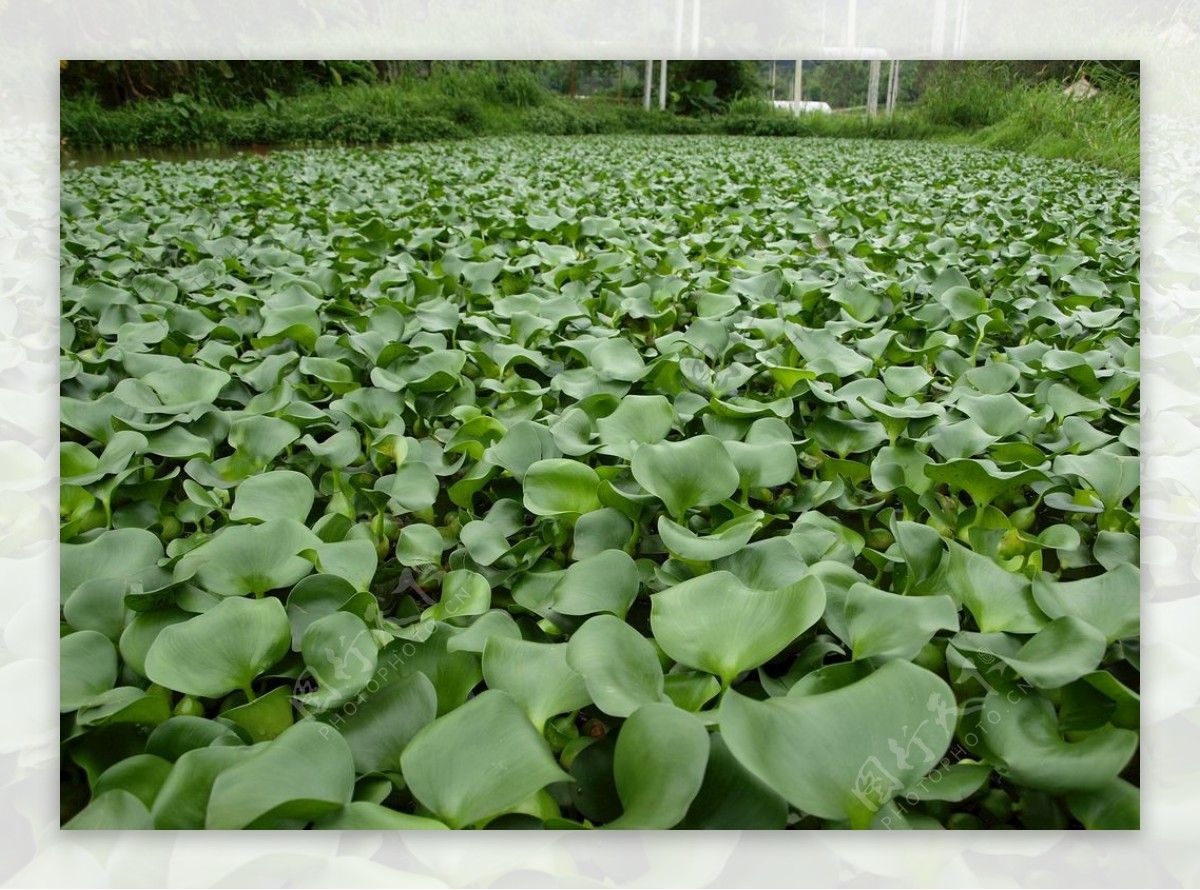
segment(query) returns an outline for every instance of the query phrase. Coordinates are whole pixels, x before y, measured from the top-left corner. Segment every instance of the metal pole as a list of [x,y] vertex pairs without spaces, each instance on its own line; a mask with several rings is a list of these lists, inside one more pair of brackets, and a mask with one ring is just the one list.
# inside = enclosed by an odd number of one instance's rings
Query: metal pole
[[793,101],[795,110],[799,112],[801,108],[800,104],[802,100],[802,70],[803,60],[794,60],[795,67],[795,71],[793,89]]
[[643,102],[645,111],[650,111],[651,107],[651,96],[653,76],[653,60],[646,60],[645,64],[644,85]]
[[667,60],[665,59],[660,61],[659,103],[659,108],[661,112],[666,109],[667,89]]
[[871,59],[870,64],[869,85],[868,90],[867,113],[869,118],[873,118],[877,116],[878,96],[878,90],[881,66],[881,61],[878,59]]

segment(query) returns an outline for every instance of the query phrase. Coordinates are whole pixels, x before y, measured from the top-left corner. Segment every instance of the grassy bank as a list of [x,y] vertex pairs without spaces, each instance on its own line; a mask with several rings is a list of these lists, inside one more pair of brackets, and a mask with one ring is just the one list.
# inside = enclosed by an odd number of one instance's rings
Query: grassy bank
[[792,116],[758,100],[735,100],[724,114],[703,119],[643,110],[639,105],[595,99],[568,99],[523,79],[459,76],[396,84],[346,86],[234,108],[218,108],[181,95],[170,101],[145,101],[107,109],[91,98],[63,100],[61,107],[61,132],[68,150],[258,145],[277,146],[392,143],[525,133],[572,135],[627,133],[662,134],[724,133],[733,135],[943,140],[1088,162],[1136,177],[1140,166],[1140,115],[1136,83],[1104,82],[1096,96],[1076,102],[1065,97],[1057,83],[1009,84],[984,69],[967,69],[934,81],[916,104],[870,121],[862,114]]
[[528,132],[555,135],[580,135],[627,132],[684,134],[709,131],[705,124],[694,119],[643,111],[640,106],[606,101],[570,100],[536,88],[517,95],[493,95],[479,85],[443,83],[418,89],[411,85],[351,86],[229,109],[204,104],[182,96],[172,101],[145,101],[109,109],[90,99],[64,100],[61,105],[61,134],[69,148],[86,149],[133,147],[163,148],[226,145],[337,145],[406,142]]

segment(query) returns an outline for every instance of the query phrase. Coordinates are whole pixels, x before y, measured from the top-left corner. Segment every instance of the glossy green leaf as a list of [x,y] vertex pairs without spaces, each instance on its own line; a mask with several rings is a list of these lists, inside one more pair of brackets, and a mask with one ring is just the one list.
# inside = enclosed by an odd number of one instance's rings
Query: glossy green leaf
[[386,658],[376,678],[385,682],[378,690],[365,696],[351,713],[336,712],[330,720],[336,720],[336,727],[350,747],[357,774],[400,771],[400,756],[407,744],[420,729],[434,720],[437,708],[436,690],[425,674],[419,672],[387,682],[392,672]]
[[731,555],[743,549],[757,530],[765,515],[760,510],[726,522],[713,530],[711,534],[699,535],[664,516],[659,516],[658,529],[662,541],[672,553],[687,559],[706,561],[717,560]]
[[896,659],[863,679],[834,691],[810,695],[792,695],[758,703],[731,690],[723,698],[719,715],[721,732],[731,751],[742,765],[799,809],[825,819],[847,819],[863,827],[878,810],[921,780],[937,764],[951,742],[955,704],[950,688],[936,675],[910,663]]
[[314,501],[314,491],[311,480],[302,473],[288,470],[277,470],[248,478],[237,487],[234,502],[230,512],[230,519],[236,521],[282,519],[290,519],[302,522],[306,520]]
[[663,671],[652,645],[633,628],[620,619],[610,615],[598,615],[590,618],[572,635],[568,643],[567,664],[582,677],[589,696],[604,713],[617,717],[627,717],[644,704],[665,701]]
[[539,516],[567,516],[587,513],[600,507],[597,492],[600,481],[595,471],[585,464],[565,459],[548,459],[538,461],[530,466],[523,481],[524,505],[532,513]]
[[632,457],[632,475],[643,488],[663,501],[671,515],[679,519],[691,508],[718,503],[736,492],[739,479],[737,470],[721,442],[712,436],[705,435],[678,442],[664,442],[639,446]]
[[1140,627],[1140,570],[1132,565],[1124,564],[1100,575],[1075,581],[1063,582],[1054,581],[1044,574],[1037,577],[1033,584],[1033,595],[1042,611],[1053,618],[1072,617],[1080,619],[1100,631],[1108,642],[1137,635]]
[[709,752],[708,734],[703,724],[693,716],[669,704],[651,703],[638,707],[622,725],[616,745],[613,770],[617,791],[623,807],[622,815],[605,826],[614,829],[669,829],[683,819],[702,785]]
[[278,662],[290,648],[291,632],[283,605],[276,599],[253,600],[228,597],[206,612],[182,623],[163,628],[152,643],[146,658],[146,674],[153,682],[179,692],[202,697],[219,697],[237,689],[246,689],[257,676]]
[[997,759],[997,771],[1025,786],[1054,793],[1097,790],[1115,780],[1134,754],[1138,744],[1138,733],[1108,726],[1092,731],[1075,740],[1065,740],[1058,728],[1052,704],[1045,697],[1033,692],[1011,691],[1007,693],[989,692],[983,703],[983,713],[989,717],[979,725],[984,742]]
[[553,590],[553,608],[563,615],[587,615],[603,612],[610,612],[620,618],[624,618],[640,588],[640,577],[633,559],[622,550],[606,550],[570,565]]
[[549,784],[570,779],[556,764],[550,750],[513,698],[501,691],[489,690],[420,730],[401,755],[402,772],[415,798],[452,829],[475,824],[510,811],[531,795]]
[[656,640],[666,653],[680,663],[714,673],[726,686],[741,672],[756,667],[770,659],[817,621],[825,607],[825,591],[816,577],[806,577],[787,587],[774,590],[755,590],[747,587],[729,572],[717,571],[684,582],[652,596],[651,626]]
[[241,759],[221,772],[214,781],[206,813],[205,827],[209,829],[267,828],[286,820],[310,821],[337,810],[349,803],[353,788],[354,766],[349,746],[336,731],[322,724],[303,722],[297,724],[250,756]]
[[483,677],[489,688],[506,692],[519,704],[535,727],[542,731],[549,717],[577,710],[592,701],[582,677],[567,663],[567,644],[540,643],[494,635],[485,644],[482,661]]
[[109,639],[98,631],[84,630],[64,636],[60,641],[60,710],[64,712],[73,711],[92,698],[113,687],[116,681],[118,669],[116,648]]

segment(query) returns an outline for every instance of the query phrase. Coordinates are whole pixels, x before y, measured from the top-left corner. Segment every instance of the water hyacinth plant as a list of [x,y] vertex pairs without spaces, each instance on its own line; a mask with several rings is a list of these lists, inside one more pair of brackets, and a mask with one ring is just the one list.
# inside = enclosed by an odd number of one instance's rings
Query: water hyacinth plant
[[303,151],[181,164],[137,161],[62,174],[61,601],[62,820],[66,828],[770,828],[1130,828],[1138,826],[1139,626],[1138,183],[1082,166],[942,145],[727,138],[519,138],[374,150]]

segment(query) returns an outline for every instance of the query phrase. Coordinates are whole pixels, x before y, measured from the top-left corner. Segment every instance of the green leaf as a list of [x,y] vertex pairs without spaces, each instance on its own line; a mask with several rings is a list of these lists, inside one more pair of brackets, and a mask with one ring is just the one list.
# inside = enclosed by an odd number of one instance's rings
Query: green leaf
[[1085,621],[1066,615],[1052,621],[1036,634],[1013,656],[999,656],[1022,677],[1040,689],[1056,689],[1089,673],[1098,666],[1106,651],[1105,636]]
[[987,298],[967,286],[955,286],[947,289],[937,296],[937,300],[948,309],[955,320],[960,321],[970,319],[988,311],[989,306]]
[[1071,793],[1066,798],[1071,811],[1087,830],[1137,830],[1140,826],[1140,790],[1122,779],[1116,779],[1110,783],[1098,789]]
[[303,525],[292,519],[271,519],[258,525],[226,526],[211,539],[180,558],[175,567],[175,578],[180,581],[191,577],[208,591],[223,597],[238,597],[250,593],[260,596],[268,591],[291,586],[313,570],[313,564],[298,554],[322,544],[318,537]]
[[798,466],[796,450],[791,441],[791,433],[783,423],[774,418],[765,418],[754,422],[744,442],[726,441],[724,445],[739,475],[740,484],[743,489],[770,488],[786,484],[795,477]]
[[215,781],[227,769],[252,758],[265,749],[266,744],[249,747],[214,744],[210,747],[196,747],[180,754],[159,792],[151,811],[154,829],[202,829],[206,827],[206,816]]
[[228,767],[215,778],[204,824],[210,830],[272,827],[290,820],[310,821],[337,810],[349,803],[353,791],[354,769],[350,748],[336,731],[322,724],[303,722],[295,725],[251,755]]
[[612,455],[628,461],[640,445],[661,442],[671,431],[674,415],[669,401],[663,395],[632,395],[624,398],[612,413],[595,421],[601,445],[601,453]]
[[221,717],[232,722],[245,729],[253,743],[269,741],[277,737],[293,725],[292,691],[287,685],[276,688],[252,701],[222,711]]
[[150,754],[133,755],[118,762],[104,771],[97,780],[93,789],[93,798],[99,798],[109,791],[120,790],[133,794],[147,808],[146,821],[149,822],[149,809],[153,804],[173,765],[170,761]]
[[895,395],[901,398],[908,398],[923,392],[933,378],[924,368],[918,367],[896,365],[884,368],[881,375],[888,390]]
[[997,759],[997,771],[1011,780],[1028,787],[1053,793],[1097,790],[1114,781],[1132,757],[1138,745],[1137,732],[1107,726],[1085,734],[1073,741],[1064,740],[1058,728],[1052,704],[1039,693],[1014,690],[1005,693],[998,690],[987,694],[984,700],[982,713],[988,716],[979,724],[984,743]]
[[298,696],[299,700],[306,705],[320,710],[335,708],[350,700],[368,685],[377,668],[378,646],[368,627],[357,615],[339,611],[316,620],[305,629],[301,638],[301,653],[308,670],[319,685],[319,690]]
[[623,808],[622,815],[604,827],[612,829],[664,829],[673,827],[683,819],[703,783],[709,751],[708,732],[699,720],[687,712],[665,703],[650,703],[640,707],[623,723],[616,745],[614,761],[614,780]]
[[762,511],[755,511],[722,524],[710,534],[701,536],[663,516],[659,516],[658,529],[661,539],[672,553],[685,559],[704,561],[717,560],[731,555],[743,549],[757,530],[764,517]]
[[582,676],[589,696],[604,713],[617,717],[627,717],[644,704],[665,701],[663,671],[651,643],[624,621],[611,615],[598,615],[588,619],[569,639],[567,653],[567,664]]
[[498,635],[488,639],[483,650],[482,667],[484,679],[489,689],[497,689],[507,693],[518,703],[540,733],[550,717],[574,711],[591,702],[586,685],[580,675],[567,664],[567,643],[556,644],[532,642]]
[[785,588],[766,591],[748,588],[729,572],[718,571],[691,579],[652,596],[651,625],[657,642],[668,655],[679,663],[717,675],[726,687],[740,673],[765,663],[817,621],[825,607],[825,593],[820,581],[810,575]]
[[600,507],[597,491],[601,482],[595,471],[584,463],[566,459],[548,459],[537,461],[530,466],[523,481],[523,498],[526,509],[537,516],[569,516],[588,513]]
[[440,531],[434,526],[422,524],[410,524],[401,529],[396,544],[396,559],[403,565],[413,567],[424,565],[439,565],[445,545]]
[[553,609],[564,615],[587,615],[608,611],[623,619],[637,595],[640,585],[640,577],[634,560],[622,550],[606,550],[569,566],[553,590]]
[[632,472],[635,479],[644,489],[661,499],[674,518],[680,518],[691,508],[711,505],[726,499],[736,491],[739,481],[738,472],[720,440],[704,434],[684,441],[641,445],[633,455]]
[[400,771],[400,757],[405,748],[418,731],[435,719],[437,707],[436,690],[426,675],[419,672],[386,683],[391,672],[386,659],[377,677],[383,684],[378,690],[365,696],[351,713],[336,713],[337,727],[350,748],[357,774]]
[[486,578],[478,573],[465,569],[448,572],[442,579],[441,595],[438,603],[426,611],[425,618],[429,620],[442,620],[453,617],[482,614],[490,608],[491,600],[491,587]]
[[527,798],[551,783],[570,779],[557,765],[548,747],[513,698],[499,690],[488,690],[419,731],[401,755],[402,773],[414,797],[451,828],[461,828],[510,812]]
[[436,476],[427,464],[419,461],[410,461],[398,467],[395,473],[380,477],[375,484],[375,490],[385,492],[389,498],[389,503],[397,513],[405,513],[422,511],[436,502],[440,489]]
[[709,733],[710,749],[703,782],[684,819],[678,827],[682,829],[743,830],[782,829],[786,827],[788,812],[787,802],[771,788],[743,767],[729,749],[720,732]]
[[1138,489],[1140,482],[1138,457],[1123,456],[1104,451],[1096,451],[1085,455],[1062,454],[1054,460],[1054,473],[1076,476],[1094,489],[1107,509],[1119,508],[1124,500]]
[[958,802],[965,800],[982,788],[992,774],[992,768],[985,764],[960,761],[949,765],[936,767],[928,776],[905,795],[905,800]]
[[291,637],[287,616],[282,603],[275,599],[252,600],[230,597],[221,601],[211,609],[184,622],[163,628],[150,647],[146,660],[146,674],[153,682],[172,690],[201,697],[213,698],[222,696],[236,689],[246,689],[257,676],[278,662],[289,649]]
[[936,675],[905,661],[890,661],[864,679],[833,691],[810,695],[795,695],[758,702],[730,690],[723,698],[719,713],[721,732],[731,751],[743,766],[801,810],[823,819],[845,820],[864,826],[880,808],[918,782],[938,763],[949,746],[954,729],[955,699],[949,687]]
[[304,474],[289,470],[277,470],[248,478],[237,487],[234,503],[229,515],[232,521],[283,519],[290,519],[302,522],[306,520],[313,504],[315,495],[312,483]]
[[1052,618],[1071,616],[1080,619],[1100,631],[1109,643],[1123,638],[1136,636],[1140,629],[1140,570],[1134,566],[1125,564],[1101,575],[1070,582],[1057,582],[1044,572],[1033,581],[1033,595],[1039,608]]
[[63,825],[64,830],[144,830],[152,827],[150,815],[145,804],[130,792],[122,789],[115,789],[99,794],[79,813]]
[[953,542],[949,542],[949,553],[944,559],[946,591],[964,604],[974,617],[980,631],[984,633],[1003,631],[1014,633],[1036,633],[1049,622],[1034,599],[1028,579],[1003,569],[990,559]]
[[878,590],[866,584],[858,583],[850,588],[844,602],[844,619],[854,660],[877,657],[913,659],[925,644],[940,630],[958,631],[958,608],[949,596],[903,596]]
[[163,545],[155,535],[146,529],[130,529],[105,530],[93,540],[83,544],[63,543],[60,548],[60,594],[63,602],[85,581],[107,578],[125,580],[136,578],[142,570],[155,565],[164,556]]
[[637,381],[647,372],[641,357],[636,348],[628,341],[619,337],[615,337],[604,341],[591,350],[590,359],[591,366],[603,377],[625,381]]
[[110,639],[96,631],[84,630],[67,635],[60,640],[60,710],[64,713],[75,710],[89,700],[114,686],[118,670],[116,649]]
[[1033,412],[1009,393],[994,395],[974,395],[960,394],[955,403],[955,407],[973,421],[989,435],[999,438],[1016,434],[1023,429]]
[[378,564],[378,554],[375,546],[371,541],[364,539],[354,539],[320,544],[313,548],[300,551],[303,557],[313,562],[314,566],[323,574],[343,578],[357,591],[368,591],[374,578]]
[[832,452],[844,459],[850,454],[868,452],[886,441],[887,435],[882,424],[874,421],[842,420],[827,416],[822,416],[805,427],[805,431],[823,450]]
[[621,550],[630,540],[634,530],[633,523],[618,510],[610,507],[604,507],[580,517],[575,525],[572,558],[582,561],[608,550]]
[[1040,471],[1032,469],[1013,471],[1002,471],[993,461],[985,459],[958,459],[942,464],[930,464],[924,467],[925,475],[936,482],[947,484],[958,490],[966,491],[975,505],[980,508],[987,506],[1002,493],[1019,490],[1020,486],[1039,481],[1045,481],[1048,477]]

